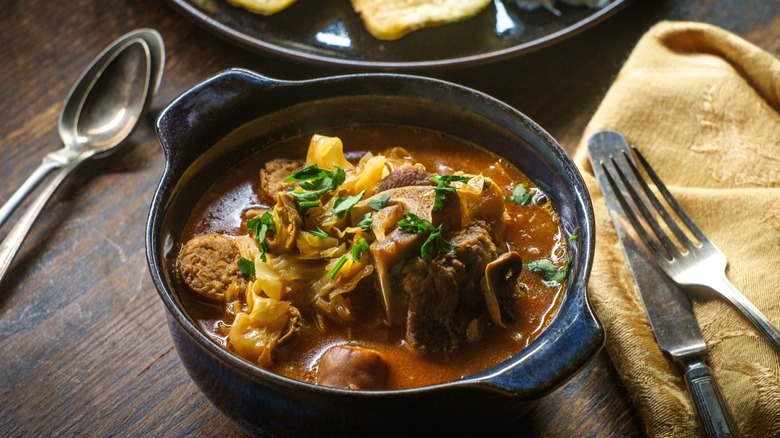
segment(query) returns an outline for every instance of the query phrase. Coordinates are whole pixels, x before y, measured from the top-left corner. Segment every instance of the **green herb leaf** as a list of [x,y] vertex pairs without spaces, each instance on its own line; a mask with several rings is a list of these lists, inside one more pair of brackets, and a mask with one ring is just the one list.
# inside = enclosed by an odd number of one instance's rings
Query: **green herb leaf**
[[378,200],[375,200],[377,199],[367,201],[367,205],[378,212],[381,209],[386,205],[390,198],[390,194],[382,194]]
[[329,235],[318,227],[317,226],[316,230],[307,230],[307,232],[313,235],[322,239],[328,238],[330,236]]
[[323,206],[319,200],[304,200],[298,202],[298,208],[302,215],[305,216],[309,208],[319,207]]
[[558,268],[549,260],[545,259],[541,259],[524,264],[524,267],[530,271],[537,273],[542,274],[545,282],[561,283],[567,279],[571,263],[571,259],[569,259],[564,267]]
[[438,211],[444,208],[446,201],[446,192],[455,192],[455,188],[447,186],[439,186],[434,188],[434,200],[433,211]]
[[318,190],[314,191],[305,191],[292,189],[288,191],[298,202],[299,204],[303,202],[319,202],[320,197],[328,191],[327,189]]
[[434,203],[433,210],[436,211],[441,210],[446,202],[446,192],[456,192],[455,188],[448,185],[452,182],[467,182],[473,177],[461,175],[443,175],[441,176],[435,176],[430,178],[431,181],[438,185],[434,189]]
[[241,257],[237,262],[238,268],[240,273],[246,278],[254,277],[256,274],[255,263],[251,260]]
[[246,226],[251,231],[255,233],[255,239],[259,244],[261,251],[261,260],[266,263],[267,244],[265,242],[267,231],[276,232],[275,221],[274,223],[273,216],[267,211],[262,215],[248,220]]
[[335,188],[345,182],[346,176],[345,170],[339,166],[335,164],[334,163],[334,167],[337,169],[332,173],[331,179],[332,178],[334,184],[333,188]]
[[434,229],[432,223],[410,212],[403,212],[405,218],[398,221],[397,226],[404,231],[415,234],[419,234]]
[[332,212],[339,218],[343,218],[349,210],[361,200],[366,191],[365,189],[357,195],[338,198],[335,202]]
[[256,217],[249,219],[246,224],[247,229],[253,233],[256,237],[259,233],[259,230],[261,226],[260,216],[256,216]]
[[365,214],[363,219],[357,224],[363,231],[367,232],[371,232],[372,230],[372,222],[373,224],[372,214],[369,212]]
[[573,241],[578,241],[579,238],[577,234],[572,234],[569,238],[568,240]]
[[442,252],[450,251],[456,248],[456,246],[441,236],[442,228],[440,224],[437,228],[432,231],[430,235],[421,248],[421,256],[426,263],[426,264],[430,264],[435,256]]
[[513,190],[512,195],[505,198],[505,200],[514,202],[521,205],[525,205],[529,203],[533,195],[522,182],[521,184],[517,184]]
[[365,238],[360,238],[352,247],[351,252],[351,256],[354,261],[359,261],[365,253],[369,252],[369,246]]
[[316,165],[311,165],[293,172],[290,177],[286,178],[283,182],[288,183],[300,181],[304,181],[319,180],[330,176],[331,172],[325,169],[321,169]]
[[320,197],[326,193],[334,190],[345,181],[346,175],[344,169],[336,165],[336,169],[332,171],[320,168],[316,165],[311,165],[292,173],[290,177],[286,178],[283,182],[299,182],[298,188],[288,190],[291,195],[295,197],[298,203],[298,210],[304,217],[309,208],[321,206]]
[[[352,245],[350,257],[353,261],[359,261],[365,253],[366,254],[369,250],[369,245],[365,239],[366,238],[361,238]],[[327,274],[331,279],[335,278],[335,277],[349,258],[346,254],[340,257],[334,266]]]
[[345,254],[340,257],[337,262],[331,270],[327,273],[328,277],[332,279],[335,278],[338,273],[343,266],[346,262],[348,256]]
[[434,227],[432,223],[409,212],[404,212],[405,218],[398,222],[398,227],[407,232],[418,234],[430,231],[430,234],[421,247],[421,256],[426,263],[430,264],[433,259],[437,254],[454,249],[457,246],[446,240],[442,235],[442,226]]

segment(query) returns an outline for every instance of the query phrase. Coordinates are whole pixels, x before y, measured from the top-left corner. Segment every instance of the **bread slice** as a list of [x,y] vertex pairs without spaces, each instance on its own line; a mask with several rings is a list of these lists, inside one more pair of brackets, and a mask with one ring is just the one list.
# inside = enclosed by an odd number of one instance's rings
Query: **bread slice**
[[293,4],[297,0],[227,0],[230,4],[241,7],[255,13],[258,13],[264,15],[271,15],[277,13]]
[[353,8],[360,15],[367,30],[378,39],[385,40],[396,40],[413,31],[421,28],[445,24],[464,20],[473,16],[480,12],[490,4],[493,0],[351,0]]

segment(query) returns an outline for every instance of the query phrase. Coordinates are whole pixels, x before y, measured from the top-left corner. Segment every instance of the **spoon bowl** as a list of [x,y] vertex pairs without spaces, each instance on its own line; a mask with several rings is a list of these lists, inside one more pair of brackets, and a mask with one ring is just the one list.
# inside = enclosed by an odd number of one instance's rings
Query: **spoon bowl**
[[33,173],[0,209],[0,226],[4,223],[27,195],[32,192],[50,172],[60,169],[42,190],[0,245],[0,280],[4,276],[30,228],[40,212],[66,176],[81,163],[90,158],[107,155],[117,150],[132,132],[147,110],[160,83],[163,68],[164,50],[161,36],[154,29],[139,29],[117,39],[101,52],[84,72],[69,93],[60,116],[58,128],[63,144],[62,148],[48,154]]
[[159,84],[162,63],[155,60],[161,57],[162,44],[158,33],[150,29],[142,29],[125,35],[106,48],[85,71],[70,92],[62,111],[58,126],[59,134],[65,147],[81,151],[91,150],[96,154],[101,154],[121,144],[130,134],[142,115],[146,111]]

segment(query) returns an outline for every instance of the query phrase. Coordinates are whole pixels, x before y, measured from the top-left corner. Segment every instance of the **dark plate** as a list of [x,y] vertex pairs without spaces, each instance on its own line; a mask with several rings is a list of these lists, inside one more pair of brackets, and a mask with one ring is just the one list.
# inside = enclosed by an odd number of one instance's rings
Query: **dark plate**
[[560,17],[542,8],[531,12],[519,9],[511,0],[497,0],[478,15],[462,22],[420,30],[395,41],[380,41],[366,31],[358,15],[353,11],[349,0],[299,0],[286,10],[271,16],[257,15],[229,4],[224,0],[169,0],[176,8],[199,24],[229,40],[258,51],[300,61],[342,66],[363,67],[391,70],[467,65],[497,60],[529,52],[573,35],[599,22],[622,8],[628,0],[614,0],[601,9],[568,6],[559,2],[556,7],[560,12]]

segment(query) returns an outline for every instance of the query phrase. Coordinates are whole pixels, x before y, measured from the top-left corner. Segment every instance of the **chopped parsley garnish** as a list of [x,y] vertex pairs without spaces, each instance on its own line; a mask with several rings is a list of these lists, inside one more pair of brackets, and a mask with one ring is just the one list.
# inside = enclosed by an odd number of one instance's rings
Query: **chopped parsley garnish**
[[345,254],[341,256],[331,270],[327,272],[328,277],[332,279],[335,278],[338,273],[350,257],[354,261],[359,261],[365,253],[369,250],[369,246],[367,242],[364,238],[360,238],[357,242],[353,244],[350,255]]
[[367,205],[373,209],[377,211],[381,210],[387,203],[390,199],[390,195],[385,193],[381,195],[379,199],[377,201],[376,199],[367,201]]
[[403,212],[405,218],[398,221],[397,226],[404,231],[415,234],[419,234],[434,229],[432,223],[410,212]]
[[372,229],[371,229],[373,221],[372,216],[370,212],[369,212],[364,215],[364,216],[362,220],[357,224],[363,231],[367,232],[371,232]]
[[238,269],[241,274],[246,278],[254,277],[256,275],[255,264],[254,262],[248,259],[241,257],[237,262]]
[[248,230],[252,231],[255,235],[255,239],[259,244],[261,251],[261,261],[266,262],[267,245],[265,240],[267,231],[276,232],[275,221],[274,223],[273,216],[268,212],[266,212],[262,215],[248,220],[246,225]]
[[329,236],[327,233],[318,227],[317,226],[316,230],[307,230],[307,232],[313,235],[322,239],[328,238]]
[[426,264],[430,264],[435,256],[442,252],[446,252],[455,249],[456,245],[453,244],[445,239],[441,236],[442,226],[440,225],[431,231],[430,235],[421,248],[421,256],[426,263]]
[[438,185],[434,189],[434,203],[433,210],[437,211],[442,209],[446,201],[446,192],[454,192],[457,190],[449,184],[452,182],[467,182],[473,177],[460,175],[443,175],[441,176],[435,176],[430,178],[430,181]]
[[569,238],[568,240],[573,241],[578,241],[579,238],[577,234],[572,234]]
[[532,272],[538,273],[543,275],[543,279],[545,282],[560,283],[566,280],[568,276],[571,263],[571,259],[569,259],[564,267],[558,268],[549,260],[545,259],[541,259],[524,264],[524,267]]
[[365,238],[361,238],[352,246],[351,255],[353,260],[356,261],[360,260],[365,253],[369,250],[369,246]]
[[334,190],[345,181],[346,175],[345,170],[336,165],[336,169],[332,171],[320,168],[316,165],[311,165],[292,173],[291,176],[284,180],[284,183],[299,182],[298,188],[289,190],[290,194],[295,197],[298,203],[298,209],[304,217],[309,208],[321,206],[320,197],[326,193]]
[[405,218],[401,220],[397,223],[398,227],[407,232],[416,234],[420,234],[429,231],[430,235],[423,244],[421,248],[421,256],[426,264],[430,264],[434,257],[441,252],[445,252],[456,248],[456,246],[442,237],[442,226],[434,227],[432,223],[410,212],[404,212]]
[[[315,164],[314,164],[293,172],[290,176],[283,181],[285,183],[297,182],[302,183],[307,181],[313,184],[319,181],[323,181],[329,178],[331,179],[338,178],[338,174],[342,173],[345,178],[345,173],[339,166],[335,166],[336,170],[332,171],[320,168]],[[311,191],[311,188],[304,187],[306,189]],[[341,181],[337,185],[344,181],[342,177]]]
[[300,212],[303,216],[306,216],[306,212],[311,208],[317,207],[321,207],[322,205],[320,201],[318,200],[313,200],[309,201],[303,200],[299,200],[298,203],[298,208]]
[[349,210],[361,200],[366,191],[365,189],[358,194],[353,196],[341,197],[336,200],[333,207],[332,211],[338,218],[343,218]]
[[340,257],[337,261],[333,268],[327,273],[328,277],[332,279],[335,278],[338,273],[347,261],[348,257],[346,254]]
[[528,190],[525,184],[521,183],[517,184],[513,190],[512,195],[505,198],[506,201],[512,201],[518,204],[523,205],[527,205],[533,197],[533,193]]

